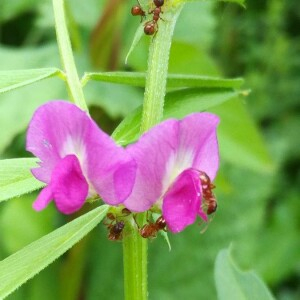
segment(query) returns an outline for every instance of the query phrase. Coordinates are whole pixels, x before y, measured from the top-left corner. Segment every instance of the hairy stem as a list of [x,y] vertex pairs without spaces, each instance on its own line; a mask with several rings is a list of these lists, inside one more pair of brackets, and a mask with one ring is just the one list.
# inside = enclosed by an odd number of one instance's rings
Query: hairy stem
[[170,19],[170,13],[165,17],[169,19],[159,21],[159,27],[158,31],[152,40],[149,51],[148,64],[148,69],[146,79],[145,91],[143,107],[143,111],[141,127],[141,132],[145,132],[161,121],[163,115],[164,99],[166,91],[166,83],[168,71],[168,66],[172,37],[176,21],[181,11],[182,5],[176,8],[176,10]]
[[142,238],[139,233],[134,223],[127,223],[125,233],[124,231],[123,246],[124,274],[124,286],[125,300],[146,300],[148,296],[147,281],[147,239]]
[[[145,132],[161,121],[163,114],[164,99],[166,91],[166,83],[168,71],[168,66],[172,37],[176,21],[183,5],[179,5],[174,11],[166,16],[167,20],[159,20],[159,26],[158,31],[152,39],[149,51],[148,66],[148,70],[146,80],[142,119],[141,126],[141,133]],[[147,268],[148,240],[141,237],[134,222],[128,225],[123,239],[124,269],[125,300],[144,300],[148,299]],[[143,225],[146,221],[146,213],[138,215]]]

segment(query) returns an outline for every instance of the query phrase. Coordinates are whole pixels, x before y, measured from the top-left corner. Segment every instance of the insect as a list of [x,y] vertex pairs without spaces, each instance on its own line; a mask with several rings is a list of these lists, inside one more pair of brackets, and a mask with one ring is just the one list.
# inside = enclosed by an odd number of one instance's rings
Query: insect
[[125,226],[125,222],[123,221],[116,221],[116,223],[108,226],[109,231],[108,235],[108,239],[113,241],[122,240],[123,234],[123,230]]
[[161,230],[166,230],[166,222],[162,215],[155,221],[157,222],[150,222],[148,219],[148,223],[142,226],[144,227],[140,228],[139,227],[139,232],[142,237],[145,238],[152,238],[156,237],[158,231]]
[[153,19],[145,23],[144,28],[144,33],[147,35],[152,35],[156,33],[158,29],[158,20],[161,19],[160,15],[162,12],[161,8],[164,4],[164,0],[153,0],[154,5],[156,6],[153,10],[148,13],[153,14]]
[[153,35],[157,30],[157,24],[156,22],[152,20],[153,21],[146,22],[145,26],[144,27],[144,33],[147,35]]
[[206,198],[205,197],[207,208],[207,214],[209,215],[213,213],[217,210],[217,201],[214,195],[212,196],[214,197]]
[[141,23],[142,21],[146,16],[146,13],[145,12],[142,8],[138,0],[138,5],[133,6],[131,9],[131,14],[134,16],[141,16]]
[[[108,239],[114,241],[122,240],[123,234],[123,230],[125,226],[125,222],[121,220],[122,221],[118,221],[116,216],[112,213],[107,213],[106,218],[112,221],[108,224],[106,222],[105,226],[106,224],[108,231]],[[122,211],[122,216],[126,216],[130,214],[131,213],[128,209],[124,208]]]
[[202,186],[202,191],[205,204],[207,209],[206,213],[209,215],[213,213],[217,210],[217,201],[212,191],[215,187],[215,185],[211,183],[211,181],[209,177],[205,172],[201,171],[199,176]]

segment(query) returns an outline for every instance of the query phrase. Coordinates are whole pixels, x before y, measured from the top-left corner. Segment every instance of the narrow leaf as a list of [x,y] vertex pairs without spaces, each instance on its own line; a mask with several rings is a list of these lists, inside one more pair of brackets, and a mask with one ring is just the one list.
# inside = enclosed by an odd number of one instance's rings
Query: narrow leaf
[[[204,89],[196,88],[194,89],[185,89],[168,93],[166,96],[164,111],[164,119],[173,118],[183,118],[184,116],[193,112],[199,112],[204,111],[212,107],[220,104],[237,96],[238,92],[230,90],[212,89]],[[140,130],[140,126],[142,111],[141,107],[140,107],[122,121],[113,134],[113,138],[120,144],[124,145],[132,142],[138,138]]]
[[130,48],[126,56],[125,60],[125,64],[127,64],[130,54],[131,54],[139,42],[142,37],[143,37],[144,33],[144,27],[142,23],[138,26],[138,27],[136,31]]
[[[243,83],[244,82],[242,78],[230,79],[225,79],[217,77],[196,75],[178,74],[169,74],[167,80],[167,87],[171,88],[182,87],[194,87],[217,88],[240,88]],[[145,78],[146,74],[139,72],[101,72],[99,73],[85,73],[82,82],[84,84],[91,80],[101,81],[120,84],[126,84],[134,86],[145,87]]]
[[229,250],[225,249],[220,251],[218,255],[215,263],[215,267],[214,274],[218,297],[219,300],[250,300],[254,299],[265,300],[275,300],[271,294],[268,289],[260,278],[253,272],[244,272],[240,271],[233,261],[230,255]]
[[34,242],[12,255],[0,262],[0,298],[7,296],[24,283],[46,267],[69,249],[95,227],[105,216],[109,207],[108,205],[103,205],[80,217],[67,224]]
[[36,69],[18,70],[0,71],[0,93],[2,93],[15,89],[31,84],[44,79],[56,76],[60,76],[64,77],[63,72],[56,68],[44,68],[42,69]]
[[34,178],[30,171],[30,169],[37,167],[38,160],[35,158],[17,158],[19,159],[14,159],[0,160],[0,202],[17,196],[31,192],[40,188],[44,186],[44,183],[39,181]]

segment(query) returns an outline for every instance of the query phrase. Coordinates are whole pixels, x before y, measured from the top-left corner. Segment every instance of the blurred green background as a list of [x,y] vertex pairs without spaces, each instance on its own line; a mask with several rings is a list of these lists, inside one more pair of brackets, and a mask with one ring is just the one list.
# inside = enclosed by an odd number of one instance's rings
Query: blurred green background
[[[222,121],[220,127],[221,151],[228,154],[221,162],[221,168],[216,182],[219,207],[214,219],[204,234],[200,234],[202,227],[196,224],[178,235],[170,235],[172,247],[171,253],[161,237],[149,242],[149,299],[216,299],[213,272],[214,261],[219,250],[231,244],[234,257],[244,269],[254,269],[268,285],[277,299],[288,300],[300,299],[300,140],[299,136],[300,128],[300,6],[297,0],[248,0],[246,11],[237,5],[207,1],[186,5],[177,23],[170,59],[170,72],[245,78],[244,89],[251,89],[250,96],[238,100],[234,99],[211,110],[221,115]],[[65,299],[123,299],[122,244],[107,241],[105,227],[101,224],[79,244],[6,299]],[[137,2],[121,0],[68,0],[67,5],[70,33],[80,74],[86,71],[108,71],[112,70],[145,71],[147,62],[147,48],[151,39],[145,36],[131,55],[126,66],[124,61],[140,19],[130,16],[130,8]],[[6,70],[60,66],[58,51],[55,38],[51,0],[0,0],[0,70]],[[67,94],[63,82],[55,78],[0,95],[0,159],[29,156],[24,149],[26,127],[34,110],[43,103],[52,99],[67,99]],[[39,214],[30,209],[36,193],[2,203],[0,207],[0,259],[5,258],[25,245],[65,223],[70,218],[58,214],[52,205]],[[109,134],[127,114],[142,103],[144,90],[126,86],[89,82],[84,90],[90,106],[92,116]],[[225,140],[224,131],[229,136]]]

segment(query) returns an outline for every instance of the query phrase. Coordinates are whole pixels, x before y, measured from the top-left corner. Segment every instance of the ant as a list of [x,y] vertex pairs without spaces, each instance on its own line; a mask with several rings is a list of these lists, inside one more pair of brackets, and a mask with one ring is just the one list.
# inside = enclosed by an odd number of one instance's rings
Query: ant
[[[114,241],[122,240],[123,234],[123,230],[125,226],[125,222],[123,221],[118,221],[116,216],[112,213],[107,213],[106,217],[110,220],[111,220],[111,223],[110,224],[106,224],[104,223],[109,231],[108,234],[108,239]],[[131,213],[128,209],[124,208],[122,211],[123,215],[127,216],[127,215]]]
[[162,9],[161,8],[164,4],[164,0],[153,0],[153,2],[156,7],[151,11],[149,13],[153,14],[153,18],[152,20],[145,23],[144,29],[144,33],[147,35],[152,35],[156,33],[158,29],[158,20],[161,19],[160,14],[162,13]]
[[211,183],[211,181],[209,177],[205,172],[201,171],[199,177],[202,185],[202,189],[203,197],[205,201],[205,206],[206,204],[207,209],[206,213],[209,215],[213,213],[217,210],[217,201],[212,191],[215,187],[215,185]]
[[152,222],[147,219],[148,223],[144,225],[140,228],[135,218],[134,219],[139,229],[139,231],[140,235],[144,238],[154,238],[157,236],[157,232],[160,230],[162,230],[166,231],[166,222],[162,215],[154,222]]
[[141,16],[141,23],[142,21],[146,16],[145,12],[142,8],[139,1],[138,0],[138,5],[133,6],[131,9],[131,14],[134,16]]

